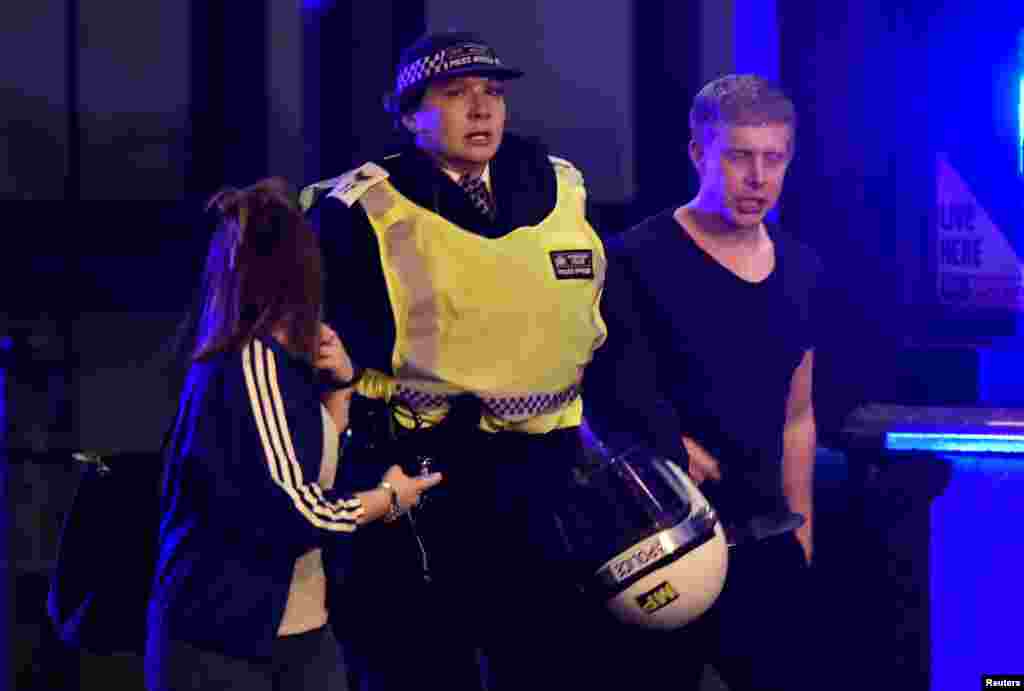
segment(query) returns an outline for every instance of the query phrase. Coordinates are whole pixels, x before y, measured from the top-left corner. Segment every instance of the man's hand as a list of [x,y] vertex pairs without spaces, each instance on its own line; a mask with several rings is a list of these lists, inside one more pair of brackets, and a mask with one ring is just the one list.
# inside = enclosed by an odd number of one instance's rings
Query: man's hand
[[698,486],[708,479],[715,481],[721,480],[721,472],[719,462],[695,440],[686,435],[681,435],[682,443],[689,458],[689,464],[688,473],[693,480]]
[[811,526],[811,521],[805,521],[804,525],[796,531],[795,535],[804,551],[806,562],[809,566],[812,562],[813,554],[813,542]]

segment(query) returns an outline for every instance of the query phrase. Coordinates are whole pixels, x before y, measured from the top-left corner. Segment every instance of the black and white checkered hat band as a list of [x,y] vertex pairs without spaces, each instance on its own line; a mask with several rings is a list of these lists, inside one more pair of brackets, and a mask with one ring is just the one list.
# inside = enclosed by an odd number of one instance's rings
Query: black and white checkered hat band
[[[578,385],[574,385],[562,391],[544,394],[533,394],[524,396],[492,397],[482,396],[480,399],[485,409],[496,418],[511,421],[520,421],[559,410],[578,396],[580,390]],[[395,396],[415,411],[439,410],[447,407],[449,399],[448,395],[424,392],[399,384],[396,389]]]
[[501,61],[488,47],[469,45],[450,47],[421,58],[409,64],[399,72],[396,82],[396,94],[400,94],[406,89],[423,81],[456,69],[463,71],[467,68],[478,67],[501,67]]

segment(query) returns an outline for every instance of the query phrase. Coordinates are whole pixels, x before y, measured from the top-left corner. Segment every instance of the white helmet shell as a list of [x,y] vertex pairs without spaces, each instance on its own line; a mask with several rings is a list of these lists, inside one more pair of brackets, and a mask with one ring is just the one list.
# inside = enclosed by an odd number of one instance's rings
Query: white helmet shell
[[728,562],[728,549],[721,525],[715,525],[713,537],[679,558],[662,564],[629,585],[606,602],[609,610],[622,622],[647,628],[669,630],[679,628],[695,620],[710,608],[720,594],[724,585]]
[[710,608],[722,591],[728,569],[728,547],[724,532],[712,507],[690,478],[673,463],[666,467],[688,494],[691,507],[690,515],[673,526],[650,535],[624,550],[601,566],[595,574],[603,592],[607,594],[606,605],[613,615],[624,623],[654,629],[670,630],[682,627],[696,619]]

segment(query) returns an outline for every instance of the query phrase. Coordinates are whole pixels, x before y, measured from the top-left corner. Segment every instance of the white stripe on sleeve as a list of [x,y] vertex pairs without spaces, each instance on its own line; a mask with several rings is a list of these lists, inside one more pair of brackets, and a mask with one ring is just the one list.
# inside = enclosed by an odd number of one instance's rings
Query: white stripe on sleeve
[[271,478],[289,497],[300,514],[313,525],[329,531],[351,532],[355,530],[357,518],[365,512],[359,499],[326,501],[319,484],[305,482],[301,467],[296,458],[277,378],[275,353],[256,339],[243,349],[242,356],[243,372],[252,411]]

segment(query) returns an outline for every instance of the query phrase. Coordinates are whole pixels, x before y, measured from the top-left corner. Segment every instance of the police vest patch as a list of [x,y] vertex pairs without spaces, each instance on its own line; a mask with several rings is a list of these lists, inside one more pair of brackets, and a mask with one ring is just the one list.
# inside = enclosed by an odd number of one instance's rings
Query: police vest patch
[[577,279],[594,279],[593,251],[589,249],[580,249],[576,250],[557,250],[549,252],[555,276],[558,280]]
[[370,188],[389,177],[389,172],[374,162],[370,162],[341,176],[337,185],[331,191],[328,196],[339,199],[349,207],[353,206]]

